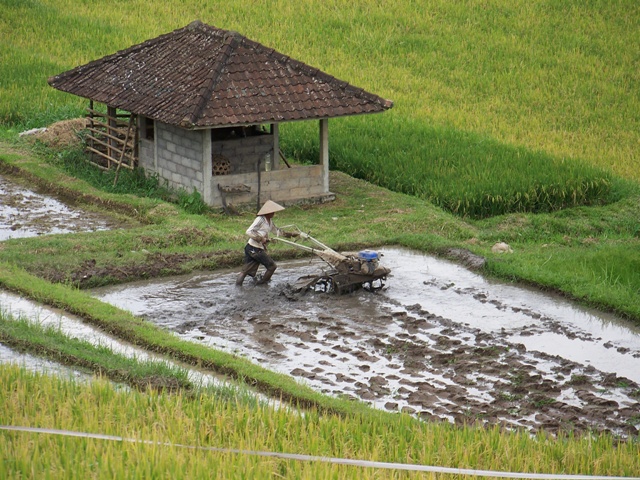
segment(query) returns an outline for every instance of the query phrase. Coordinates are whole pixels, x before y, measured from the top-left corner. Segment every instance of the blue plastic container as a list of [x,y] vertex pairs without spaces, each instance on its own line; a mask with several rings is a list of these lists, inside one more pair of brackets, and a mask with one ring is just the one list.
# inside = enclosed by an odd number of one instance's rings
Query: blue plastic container
[[358,257],[361,259],[368,261],[378,260],[379,256],[378,252],[373,251],[369,250],[363,250],[358,253]]

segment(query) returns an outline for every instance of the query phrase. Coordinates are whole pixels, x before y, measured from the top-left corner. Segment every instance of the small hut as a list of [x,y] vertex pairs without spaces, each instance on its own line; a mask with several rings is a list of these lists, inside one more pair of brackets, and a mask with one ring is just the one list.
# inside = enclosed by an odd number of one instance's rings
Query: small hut
[[[145,172],[166,180],[169,186],[199,192],[209,206],[226,208],[228,204],[260,203],[268,199],[285,203],[329,201],[335,197],[329,190],[328,118],[384,112],[393,106],[392,102],[358,88],[234,32],[221,29],[195,21],[187,26],[49,78],[48,83],[54,88],[89,99],[87,147],[95,162],[104,168],[143,168]],[[304,120],[319,121],[320,153],[319,164],[310,166],[291,166],[283,156],[279,146],[279,124]],[[94,102],[105,105],[106,109],[95,108]]]

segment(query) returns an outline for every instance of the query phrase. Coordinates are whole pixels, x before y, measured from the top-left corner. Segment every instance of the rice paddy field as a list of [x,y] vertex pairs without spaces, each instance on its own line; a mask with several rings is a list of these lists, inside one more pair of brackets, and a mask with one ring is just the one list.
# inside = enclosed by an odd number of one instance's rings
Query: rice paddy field
[[[532,1],[486,0],[452,2],[447,0],[349,1],[322,0],[229,2],[194,0],[151,2],[140,0],[0,0],[0,142],[16,142],[20,131],[83,115],[88,102],[48,87],[46,78],[198,20],[239,33],[395,103],[385,114],[330,120],[331,168],[413,197],[387,196],[400,205],[393,216],[375,208],[338,232],[334,219],[336,212],[348,219],[354,207],[368,200],[363,189],[349,187],[348,203],[316,217],[318,232],[332,245],[345,245],[366,226],[369,241],[394,243],[424,251],[437,251],[445,246],[463,246],[489,258],[487,272],[551,288],[635,320],[640,319],[640,220],[640,41],[640,4],[634,0]],[[341,406],[323,410],[265,405],[244,391],[183,389],[179,393],[118,386],[100,377],[89,383],[31,373],[15,367],[0,366],[0,425],[24,425],[104,434],[150,441],[134,443],[0,430],[0,478],[479,478],[467,473],[424,473],[239,454],[240,449],[501,471],[639,477],[639,440],[619,441],[608,435],[551,437],[547,435],[421,422],[408,415],[377,412],[333,398],[315,402]],[[231,249],[243,243],[236,233],[245,219],[220,219],[214,227],[206,217],[179,213],[154,221],[155,200],[131,196],[121,200],[149,219],[149,226],[113,234],[9,242],[0,247],[0,284],[42,301],[96,318],[106,314],[71,286],[28,277],[61,267],[68,272],[91,255],[103,264],[124,265],[141,246],[141,238],[157,238],[157,250],[190,254],[212,248]],[[312,163],[318,156],[317,126],[313,121],[282,125],[281,145],[289,159]],[[34,176],[58,177],[59,169],[0,152],[3,162],[17,162]],[[25,343],[52,342],[72,353],[80,346],[41,333],[25,332]],[[181,232],[206,232],[200,242],[158,247],[165,239]],[[520,254],[496,259],[489,248],[495,241],[508,241]],[[125,378],[134,368],[106,358],[111,380]],[[185,448],[176,445],[229,448],[225,451]],[[292,218],[301,222],[307,213],[291,209]],[[123,317],[125,329],[138,323]],[[181,373],[161,372],[179,380]],[[289,385],[291,379],[269,381]]]
[[[0,475],[4,478],[173,478],[352,478],[365,479],[398,478],[479,478],[475,475],[454,475],[405,471],[399,468],[378,468],[330,463],[329,458],[421,465],[455,465],[459,468],[525,472],[615,474],[630,476],[638,473],[634,463],[638,447],[631,443],[616,445],[609,439],[546,438],[544,434],[532,437],[525,433],[506,435],[498,429],[461,429],[445,424],[420,423],[405,415],[393,418],[374,411],[347,416],[324,414],[308,410],[303,413],[259,403],[231,389],[195,391],[188,395],[117,390],[103,379],[89,383],[68,381],[26,372],[16,367],[2,367],[0,371],[1,384],[11,386],[10,394],[0,397],[3,422],[16,425],[37,424],[41,428],[88,433],[86,439],[53,434],[0,430]],[[300,460],[252,455],[247,452],[265,452],[313,455],[318,458]],[[132,441],[90,437],[95,432]]]
[[[547,212],[571,206],[609,203],[621,196],[617,178],[640,180],[640,97],[640,44],[637,40],[640,5],[632,0],[611,2],[591,1],[544,2],[474,1],[399,1],[391,9],[385,2],[353,1],[252,2],[248,4],[190,1],[173,1],[155,5],[139,0],[105,2],[99,10],[93,3],[64,0],[3,0],[0,25],[3,41],[0,48],[0,122],[31,127],[40,126],[58,117],[80,115],[87,102],[51,89],[45,81],[50,76],[198,20],[239,33],[394,102],[394,109],[380,116],[333,120],[330,129],[333,167],[387,187],[424,198],[460,215],[481,218],[509,212]],[[283,125],[283,147],[287,154],[305,162],[318,157],[314,122]]]

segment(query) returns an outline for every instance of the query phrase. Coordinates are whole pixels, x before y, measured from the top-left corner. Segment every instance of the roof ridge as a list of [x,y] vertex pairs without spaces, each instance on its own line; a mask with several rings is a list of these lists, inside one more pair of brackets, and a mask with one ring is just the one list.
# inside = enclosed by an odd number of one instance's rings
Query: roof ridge
[[[204,89],[195,107],[192,112],[184,117],[180,123],[181,127],[188,128],[194,125],[206,106],[211,95],[220,79],[221,72],[238,44],[245,38],[237,32],[233,31],[225,31],[224,43],[217,60],[212,70],[212,74],[207,85]],[[197,22],[193,22],[190,26],[194,25]]]

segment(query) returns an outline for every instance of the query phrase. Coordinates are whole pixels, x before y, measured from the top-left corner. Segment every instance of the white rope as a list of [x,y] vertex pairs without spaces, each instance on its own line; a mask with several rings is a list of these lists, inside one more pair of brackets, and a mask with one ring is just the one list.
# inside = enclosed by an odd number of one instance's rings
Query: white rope
[[156,441],[133,439],[109,435],[53,429],[0,425],[0,430],[5,430],[56,435],[123,442],[138,443],[171,447],[176,447],[216,452],[269,457],[302,461],[311,461],[371,468],[392,469],[413,471],[499,478],[535,479],[554,480],[640,480],[640,477],[625,477],[551,474],[521,473],[466,469],[395,463],[380,462],[308,455],[246,450],[213,447],[195,446]]

